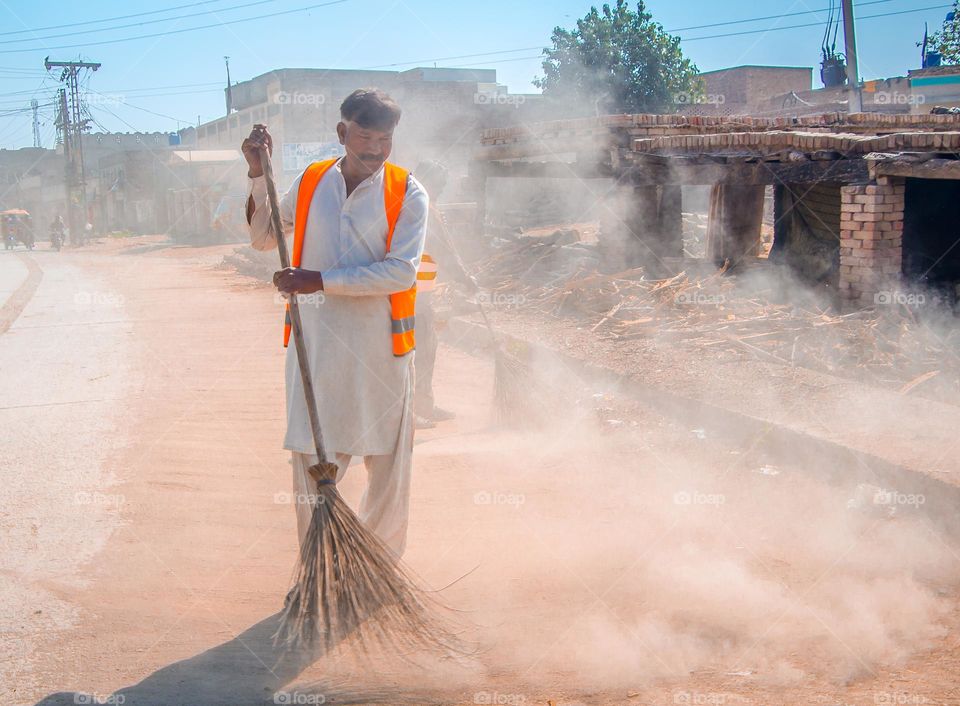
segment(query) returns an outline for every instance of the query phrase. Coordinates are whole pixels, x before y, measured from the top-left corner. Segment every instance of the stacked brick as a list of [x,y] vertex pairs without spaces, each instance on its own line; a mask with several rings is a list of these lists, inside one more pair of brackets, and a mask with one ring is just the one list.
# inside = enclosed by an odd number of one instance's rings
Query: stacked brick
[[841,186],[840,257],[839,287],[845,299],[857,305],[871,305],[888,301],[891,293],[896,291],[902,268],[901,260],[904,210],[904,182],[902,178],[880,177],[875,184]]
[[673,114],[625,114],[541,122],[501,128],[491,128],[481,131],[481,145],[491,146],[555,138],[584,137],[621,132],[636,138],[676,135],[757,132],[776,130],[799,130],[877,135],[917,131],[955,131],[960,123],[960,115],[852,113],[834,112],[810,116],[769,118],[749,116],[693,116]]
[[879,135],[832,134],[807,132],[767,131],[711,134],[677,135],[634,139],[632,145],[634,151],[705,154],[720,154],[727,151],[768,155],[788,150],[809,153],[821,151],[833,151],[843,155],[862,155],[874,152],[897,151],[960,151],[960,132],[907,132]]

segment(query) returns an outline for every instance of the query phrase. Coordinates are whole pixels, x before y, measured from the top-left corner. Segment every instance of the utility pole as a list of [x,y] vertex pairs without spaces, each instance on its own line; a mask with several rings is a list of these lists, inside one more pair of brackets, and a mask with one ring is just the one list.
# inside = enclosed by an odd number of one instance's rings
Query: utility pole
[[231,81],[229,67],[229,56],[224,56],[226,68],[227,85],[226,94],[226,100],[227,116],[232,112],[232,96]]
[[72,157],[71,145],[72,141],[72,129],[66,94],[66,89],[60,88],[58,94],[56,125],[57,129],[57,141],[63,148],[66,196],[67,200],[67,219],[68,227],[73,227],[72,209],[71,204],[75,179],[74,163]]
[[[85,175],[85,168],[83,156],[82,136],[88,127],[89,121],[83,117],[85,111],[79,91],[79,77],[81,72],[88,69],[94,71],[100,68],[101,63],[83,62],[64,62],[50,61],[48,56],[44,63],[45,69],[61,68],[60,82],[66,84],[66,89],[60,89],[60,117],[67,174],[67,202],[68,222],[72,241],[76,244],[82,243],[83,229],[87,221],[87,209]],[[80,206],[82,218],[78,220],[74,201]]]
[[842,0],[846,65],[849,101],[848,106],[848,113],[857,113],[862,112],[862,100],[857,62],[857,55],[854,24],[853,5],[853,0]]
[[32,99],[30,103],[33,117],[32,121],[34,145],[35,148],[41,148],[41,143],[39,127],[38,110],[38,99]]

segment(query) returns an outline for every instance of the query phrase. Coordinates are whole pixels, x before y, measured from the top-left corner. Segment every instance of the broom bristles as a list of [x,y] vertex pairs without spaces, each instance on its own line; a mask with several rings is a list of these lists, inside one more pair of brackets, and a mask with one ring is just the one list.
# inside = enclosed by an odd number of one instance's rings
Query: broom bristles
[[386,545],[368,529],[341,497],[334,484],[320,484],[307,534],[302,544],[294,585],[273,641],[294,649],[321,646],[326,652],[351,637],[366,652],[373,643],[408,650],[430,649],[461,653],[465,651],[454,635],[431,609],[438,607],[412,580]]
[[496,419],[499,424],[510,427],[529,427],[545,423],[549,417],[551,401],[555,396],[545,384],[540,381],[530,366],[517,357],[498,347],[495,352],[494,382]]

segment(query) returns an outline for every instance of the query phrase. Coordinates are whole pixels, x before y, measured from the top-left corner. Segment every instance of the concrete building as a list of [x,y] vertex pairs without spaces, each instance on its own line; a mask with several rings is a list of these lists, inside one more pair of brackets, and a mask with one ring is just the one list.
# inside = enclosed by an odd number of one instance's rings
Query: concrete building
[[421,159],[440,159],[455,173],[464,173],[481,128],[515,124],[535,115],[540,95],[511,94],[496,82],[496,70],[449,68],[416,68],[403,71],[317,69],[279,69],[231,86],[231,114],[211,122],[181,131],[183,143],[195,143],[199,149],[237,149],[255,123],[266,123],[274,137],[274,162],[280,189],[285,188],[312,161],[342,153],[335,130],[339,117],[339,105],[356,88],[376,87],[388,92],[405,111],[396,133],[395,150],[391,160],[412,169]]
[[137,233],[166,233],[179,240],[200,240],[214,237],[214,214],[224,198],[244,189],[245,163],[239,150],[198,150],[170,148],[161,150],[137,149],[120,151],[100,159],[95,190],[95,210],[99,221],[107,231],[119,230]]
[[20,208],[28,211],[33,219],[35,235],[42,240],[46,237],[47,225],[58,215],[66,215],[65,167],[63,157],[55,150],[39,148],[23,148],[15,150],[0,150],[0,210]]

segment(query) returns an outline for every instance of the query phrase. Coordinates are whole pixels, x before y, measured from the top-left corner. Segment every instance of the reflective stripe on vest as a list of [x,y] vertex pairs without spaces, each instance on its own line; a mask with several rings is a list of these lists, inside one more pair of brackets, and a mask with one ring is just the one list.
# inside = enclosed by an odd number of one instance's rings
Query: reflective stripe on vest
[[419,292],[427,292],[433,290],[436,284],[437,272],[437,263],[429,254],[425,253],[422,256],[420,265],[417,274],[417,286]]
[[[301,179],[298,190],[294,223],[294,240],[291,264],[294,268],[301,264],[308,214],[314,193],[325,173],[336,163],[335,159],[310,164]],[[410,289],[389,295],[392,321],[391,330],[393,352],[395,356],[403,356],[415,348],[414,320],[415,300],[417,288],[416,282]],[[386,243],[386,252],[390,251],[394,232],[406,192],[408,172],[390,163],[384,163],[384,203],[388,228]],[[284,346],[288,346],[291,329],[289,306],[287,306],[284,330]]]

